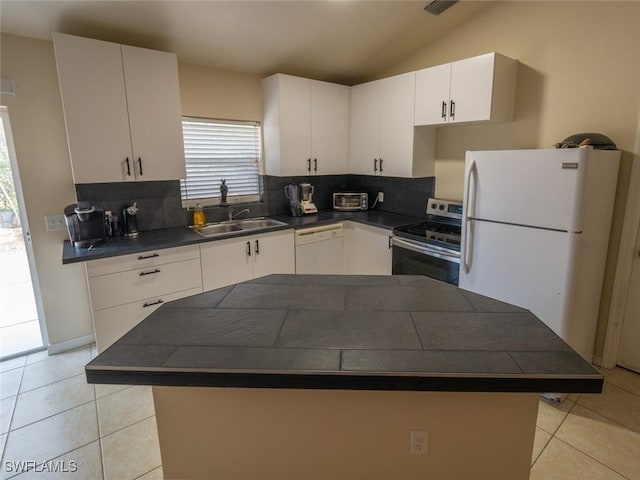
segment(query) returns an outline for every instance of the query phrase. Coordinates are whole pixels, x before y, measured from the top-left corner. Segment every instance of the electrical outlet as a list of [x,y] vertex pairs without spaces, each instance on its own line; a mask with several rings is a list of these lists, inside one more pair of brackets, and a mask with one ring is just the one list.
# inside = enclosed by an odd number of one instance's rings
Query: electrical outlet
[[385,202],[384,201],[384,193],[382,192],[378,192],[378,201],[381,203]]
[[410,431],[410,455],[426,455],[428,451],[428,438],[429,434],[428,431]]
[[46,230],[49,231],[66,230],[66,225],[64,215],[50,215],[45,217],[45,222]]

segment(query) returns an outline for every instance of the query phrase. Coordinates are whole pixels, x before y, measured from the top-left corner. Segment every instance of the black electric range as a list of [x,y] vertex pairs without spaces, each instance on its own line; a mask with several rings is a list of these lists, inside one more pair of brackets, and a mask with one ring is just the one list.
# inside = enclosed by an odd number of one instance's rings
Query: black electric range
[[431,198],[427,202],[427,218],[422,222],[394,229],[392,240],[393,254],[392,273],[402,275],[423,275],[452,284],[458,285],[461,241],[462,203]]

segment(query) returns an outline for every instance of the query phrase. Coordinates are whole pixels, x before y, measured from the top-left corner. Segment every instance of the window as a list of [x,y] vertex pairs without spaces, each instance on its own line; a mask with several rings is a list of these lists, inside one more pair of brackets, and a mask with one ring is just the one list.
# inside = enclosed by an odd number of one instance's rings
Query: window
[[205,205],[219,204],[221,196],[220,190],[221,180],[225,178],[228,189],[227,203],[259,201],[260,189],[259,165],[260,159],[260,124],[256,122],[247,122],[183,117],[182,121],[186,168],[186,179],[181,181],[181,192],[184,207],[188,207],[198,203]]

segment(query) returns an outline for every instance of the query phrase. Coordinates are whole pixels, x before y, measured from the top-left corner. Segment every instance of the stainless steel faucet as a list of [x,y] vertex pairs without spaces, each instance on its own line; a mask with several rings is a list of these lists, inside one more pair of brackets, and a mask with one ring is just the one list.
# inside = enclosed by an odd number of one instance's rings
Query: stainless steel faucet
[[244,213],[248,213],[251,211],[247,208],[246,208],[235,214],[234,215],[233,210],[230,210],[228,216],[228,220],[231,221],[236,217]]

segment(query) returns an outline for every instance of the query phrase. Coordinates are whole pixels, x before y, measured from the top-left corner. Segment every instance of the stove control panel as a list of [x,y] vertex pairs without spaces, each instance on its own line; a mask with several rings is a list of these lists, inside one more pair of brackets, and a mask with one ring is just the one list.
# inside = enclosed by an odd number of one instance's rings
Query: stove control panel
[[461,202],[431,198],[428,198],[427,204],[426,213],[432,215],[440,216],[458,219],[462,219],[462,214],[463,206]]

